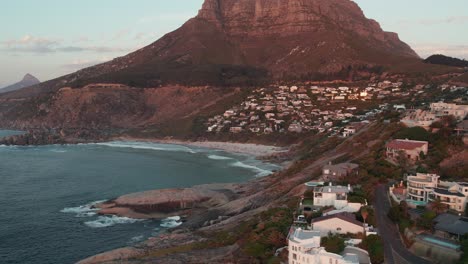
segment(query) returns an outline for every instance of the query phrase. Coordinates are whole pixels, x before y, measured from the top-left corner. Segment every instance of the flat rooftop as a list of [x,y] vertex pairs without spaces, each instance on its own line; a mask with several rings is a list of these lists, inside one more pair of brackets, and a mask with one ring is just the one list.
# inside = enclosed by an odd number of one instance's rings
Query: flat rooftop
[[342,186],[322,186],[320,187],[316,187],[314,190],[314,192],[325,193],[348,193],[352,191],[352,187],[350,190],[348,187]]

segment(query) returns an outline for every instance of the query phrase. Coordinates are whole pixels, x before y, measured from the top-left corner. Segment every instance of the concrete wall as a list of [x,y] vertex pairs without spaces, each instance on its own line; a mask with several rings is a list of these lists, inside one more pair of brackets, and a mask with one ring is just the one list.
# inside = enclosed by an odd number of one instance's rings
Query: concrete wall
[[316,231],[320,231],[322,237],[327,237],[330,232],[333,234],[344,234],[351,233],[355,234],[360,233],[364,233],[364,229],[363,225],[359,226],[355,224],[343,220],[338,218],[334,218],[328,220],[315,223],[312,223],[313,230]]
[[430,259],[435,263],[447,264],[450,263],[456,263],[461,256],[461,252],[444,247],[439,246],[430,244],[415,238],[415,242],[410,249],[413,253],[419,256],[426,257]]

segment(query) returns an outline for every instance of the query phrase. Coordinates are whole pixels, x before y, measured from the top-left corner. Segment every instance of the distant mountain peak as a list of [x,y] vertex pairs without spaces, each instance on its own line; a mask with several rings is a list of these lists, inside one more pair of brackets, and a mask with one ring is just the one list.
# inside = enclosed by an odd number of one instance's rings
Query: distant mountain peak
[[17,90],[38,84],[41,82],[36,78],[36,77],[29,73],[27,73],[20,82],[14,84],[3,88],[0,88],[0,93],[4,93]]
[[22,81],[26,81],[36,83],[40,83],[40,82],[36,77],[29,73],[28,73],[23,77]]

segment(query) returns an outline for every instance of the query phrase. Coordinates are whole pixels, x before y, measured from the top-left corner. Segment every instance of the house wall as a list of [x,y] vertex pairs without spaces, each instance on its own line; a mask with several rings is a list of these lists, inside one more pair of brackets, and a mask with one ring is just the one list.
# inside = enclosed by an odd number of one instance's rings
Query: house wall
[[314,197],[314,205],[319,206],[334,206],[335,204],[336,198],[336,194],[334,193],[322,193],[321,192],[322,196],[321,198],[317,198],[315,194]]
[[351,233],[355,234],[360,233],[364,233],[364,229],[363,225],[361,226],[349,222],[338,218],[333,218],[331,219],[311,224],[314,231],[320,231],[322,237],[327,237],[330,232],[333,234],[344,234]]

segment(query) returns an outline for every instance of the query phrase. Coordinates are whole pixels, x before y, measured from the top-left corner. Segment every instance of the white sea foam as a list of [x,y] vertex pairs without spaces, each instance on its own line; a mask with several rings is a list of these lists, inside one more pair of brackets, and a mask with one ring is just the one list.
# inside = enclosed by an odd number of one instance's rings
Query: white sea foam
[[129,242],[128,244],[134,244],[142,241],[143,239],[144,241],[144,237],[143,235],[139,235],[139,236],[132,237]]
[[141,142],[129,142],[119,141],[115,141],[113,142],[96,143],[96,145],[111,147],[124,148],[140,149],[144,150],[167,151],[182,152],[186,152],[194,154],[197,152],[188,147],[180,145],[173,145],[161,144]]
[[162,220],[160,226],[166,228],[174,228],[180,226],[182,224],[180,216],[176,216],[172,217],[169,217],[165,219]]
[[51,152],[60,153],[65,153],[68,151],[61,149],[52,149]]
[[93,228],[103,228],[113,226],[119,224],[129,224],[139,222],[144,220],[128,218],[129,217],[121,217],[113,215],[114,216],[99,216],[97,220],[92,221],[88,221],[84,223],[87,226]]
[[271,171],[264,169],[251,165],[246,164],[240,161],[238,161],[236,162],[231,164],[231,166],[236,167],[238,167],[253,170],[251,171],[257,172],[256,177],[263,177],[272,174],[272,171]]
[[68,213],[75,214],[77,218],[78,217],[88,217],[96,215],[96,212],[100,210],[92,207],[95,205],[107,201],[105,200],[100,200],[102,201],[97,201],[89,203],[88,204],[75,207],[70,207],[62,209],[60,212],[64,213]]
[[232,160],[233,158],[223,156],[215,155],[208,155],[208,158],[214,160]]

